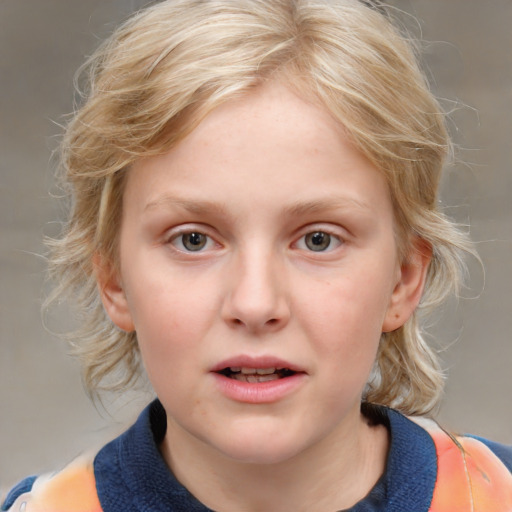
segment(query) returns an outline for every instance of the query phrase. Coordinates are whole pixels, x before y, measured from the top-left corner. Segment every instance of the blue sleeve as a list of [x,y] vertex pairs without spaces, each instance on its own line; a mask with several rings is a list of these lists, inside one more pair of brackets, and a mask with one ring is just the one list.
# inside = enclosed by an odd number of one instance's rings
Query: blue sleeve
[[19,496],[27,492],[31,491],[33,484],[37,477],[33,476],[24,479],[15,486],[11,490],[8,494],[0,510],[3,511],[7,511],[14,503]]
[[498,456],[509,470],[512,474],[512,446],[510,446],[494,442],[484,438],[477,436],[471,435],[467,437],[472,437],[476,439],[484,444],[497,456]]

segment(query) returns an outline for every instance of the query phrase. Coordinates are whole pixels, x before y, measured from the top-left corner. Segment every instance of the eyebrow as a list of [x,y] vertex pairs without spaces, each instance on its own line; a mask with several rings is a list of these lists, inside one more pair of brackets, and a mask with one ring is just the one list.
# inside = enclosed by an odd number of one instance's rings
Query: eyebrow
[[[284,208],[284,215],[290,217],[341,209],[354,209],[368,213],[372,211],[370,206],[364,202],[352,197],[329,196],[325,198],[294,202]],[[222,204],[208,200],[199,200],[167,195],[151,201],[144,207],[144,212],[160,208],[177,207],[198,215],[209,213],[213,213],[223,216],[227,216],[227,210]]]
[[304,214],[343,209],[354,209],[354,208],[363,212],[365,211],[369,213],[371,209],[370,205],[364,202],[352,197],[328,196],[329,197],[304,202],[302,201],[294,203],[286,207],[285,212],[291,216],[299,216]]
[[220,215],[226,215],[226,210],[221,204],[207,200],[192,200],[174,196],[165,196],[149,202],[144,208],[144,212],[156,209],[162,207],[178,207],[180,208],[196,214],[213,213],[217,213]]

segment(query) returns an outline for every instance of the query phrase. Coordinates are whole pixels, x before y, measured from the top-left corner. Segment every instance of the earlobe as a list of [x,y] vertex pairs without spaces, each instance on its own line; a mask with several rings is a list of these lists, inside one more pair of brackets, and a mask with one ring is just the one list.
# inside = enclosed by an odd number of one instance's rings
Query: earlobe
[[97,253],[96,253],[93,259],[94,270],[99,292],[105,310],[114,324],[122,330],[127,332],[131,332],[135,330],[127,299],[118,273],[111,262]]
[[418,305],[422,296],[427,274],[428,267],[432,257],[432,250],[429,244],[424,240],[417,238],[413,244],[410,253],[407,258],[400,267],[398,274],[398,280],[392,293],[389,306],[382,327],[382,332],[391,332],[401,327],[411,316]]

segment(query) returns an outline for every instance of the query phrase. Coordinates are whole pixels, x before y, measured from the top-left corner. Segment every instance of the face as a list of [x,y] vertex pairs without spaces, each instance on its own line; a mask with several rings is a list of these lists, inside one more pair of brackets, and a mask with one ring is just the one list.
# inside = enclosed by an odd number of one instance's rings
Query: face
[[342,436],[359,424],[361,394],[373,364],[382,331],[398,328],[412,312],[411,274],[398,264],[392,205],[384,176],[348,141],[342,127],[323,110],[304,101],[282,86],[274,83],[216,109],[189,136],[167,154],[141,160],[129,171],[124,196],[120,244],[120,275],[101,284],[105,306],[113,321],[123,330],[136,330],[147,374],[168,415],[168,434],[183,442],[198,442],[206,449],[239,461],[269,463],[287,460],[333,437]]

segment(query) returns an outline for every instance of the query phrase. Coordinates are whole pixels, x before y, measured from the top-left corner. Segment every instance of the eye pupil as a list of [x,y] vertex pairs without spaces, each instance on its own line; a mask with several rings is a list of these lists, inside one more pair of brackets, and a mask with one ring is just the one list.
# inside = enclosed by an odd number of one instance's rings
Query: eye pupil
[[314,232],[306,235],[305,240],[306,245],[310,250],[315,251],[322,251],[329,247],[331,240],[331,236],[327,233],[319,231],[318,232]]
[[192,251],[197,251],[201,249],[206,245],[207,239],[206,235],[201,233],[193,232],[191,233],[187,233],[182,236],[182,241],[183,245],[187,250]]

